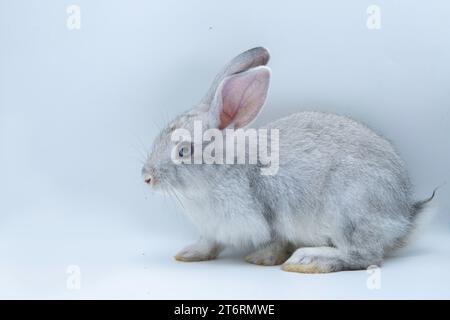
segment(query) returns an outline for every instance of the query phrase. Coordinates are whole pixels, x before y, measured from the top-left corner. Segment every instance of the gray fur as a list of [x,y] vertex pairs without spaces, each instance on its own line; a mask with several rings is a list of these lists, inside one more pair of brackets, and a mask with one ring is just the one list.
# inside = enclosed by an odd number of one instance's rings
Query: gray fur
[[[236,58],[217,76],[212,88],[198,107],[179,116],[170,123],[155,140],[152,151],[143,169],[144,176],[151,175],[156,182],[153,188],[168,191],[177,197],[188,216],[198,228],[202,237],[200,241],[177,255],[177,259],[184,261],[197,261],[204,257],[215,258],[223,246],[244,247],[259,249],[247,260],[254,263],[278,264],[289,248],[297,249],[285,263],[283,269],[287,271],[308,272],[326,272],[366,268],[371,265],[380,265],[386,252],[401,245],[413,227],[415,218],[426,202],[413,202],[411,195],[411,183],[402,160],[389,142],[361,123],[339,115],[314,112],[300,112],[270,123],[265,127],[280,129],[280,168],[275,176],[261,176],[258,166],[244,165],[181,165],[177,167],[170,159],[170,152],[174,145],[170,140],[170,134],[176,127],[192,130],[194,120],[207,120],[214,90],[225,76],[266,64],[269,58],[267,50],[258,47]],[[280,250],[280,254],[274,255],[274,250]]]

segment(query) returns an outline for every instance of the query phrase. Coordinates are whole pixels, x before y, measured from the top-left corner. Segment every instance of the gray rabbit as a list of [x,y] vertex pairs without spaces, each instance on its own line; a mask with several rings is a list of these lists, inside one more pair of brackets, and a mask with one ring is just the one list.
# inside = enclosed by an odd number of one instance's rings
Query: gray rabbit
[[279,130],[279,169],[275,175],[261,175],[261,164],[182,164],[173,162],[173,150],[179,150],[176,156],[183,157],[194,152],[192,144],[172,141],[172,133],[180,127],[192,133],[195,121],[201,121],[203,130],[212,128],[221,133],[230,128],[235,129],[243,128],[255,118],[264,104],[269,85],[270,69],[266,67],[270,55],[265,48],[258,47],[247,51],[234,58],[216,77],[209,91],[197,107],[178,116],[163,129],[157,137],[142,171],[143,179],[152,189],[168,192],[177,198],[188,216],[199,230],[201,237],[197,242],[180,251],[175,257],[178,261],[201,261],[215,259],[225,247],[252,248],[253,252],[245,258],[250,263],[269,266],[282,264],[282,270],[306,273],[324,273],[345,270],[364,269],[371,265],[380,265],[387,252],[403,245],[414,227],[418,215],[434,194],[427,200],[415,202],[411,196],[411,184],[402,160],[389,142],[362,124],[343,116],[316,112],[300,112],[270,123],[262,128]]

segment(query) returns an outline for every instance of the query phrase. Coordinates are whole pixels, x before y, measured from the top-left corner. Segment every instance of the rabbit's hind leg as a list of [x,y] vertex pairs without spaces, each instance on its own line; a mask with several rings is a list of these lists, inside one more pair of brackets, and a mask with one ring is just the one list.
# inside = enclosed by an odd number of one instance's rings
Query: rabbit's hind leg
[[[366,255],[360,252],[355,251],[347,252],[334,247],[306,247],[297,249],[289,259],[282,265],[282,270],[290,272],[307,273],[327,273],[345,270],[358,270],[365,269],[371,265],[380,265],[382,259],[382,255],[374,255],[372,254]],[[364,258],[366,256],[369,258]]]
[[294,250],[294,248],[288,244],[273,242],[258,250],[252,253],[245,258],[246,261],[250,263],[259,265],[268,266],[280,265],[287,260]]

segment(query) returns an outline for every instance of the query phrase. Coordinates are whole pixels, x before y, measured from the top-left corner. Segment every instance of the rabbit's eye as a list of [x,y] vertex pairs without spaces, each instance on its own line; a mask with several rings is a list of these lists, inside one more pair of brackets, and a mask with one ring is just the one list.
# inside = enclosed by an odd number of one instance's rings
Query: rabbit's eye
[[191,146],[187,145],[182,146],[179,150],[179,155],[181,158],[185,157],[190,156],[191,152]]

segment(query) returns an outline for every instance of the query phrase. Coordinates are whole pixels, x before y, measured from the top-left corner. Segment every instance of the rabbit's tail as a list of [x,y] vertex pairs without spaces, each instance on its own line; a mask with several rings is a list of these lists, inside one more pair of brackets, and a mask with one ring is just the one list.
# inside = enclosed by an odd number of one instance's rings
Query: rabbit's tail
[[405,233],[394,241],[393,245],[387,248],[387,252],[388,251],[400,248],[406,246],[418,232],[416,232],[424,226],[427,225],[431,218],[432,214],[430,215],[431,212],[426,212],[426,214],[423,214],[428,205],[434,198],[439,187],[438,187],[433,190],[432,194],[429,198],[419,201],[415,202],[411,205],[410,214],[410,221],[409,226],[405,229]]
[[438,187],[433,190],[432,194],[429,198],[419,201],[415,202],[412,206],[412,217],[414,221],[417,217],[427,206],[433,199],[435,197],[436,191],[437,191],[439,187]]

